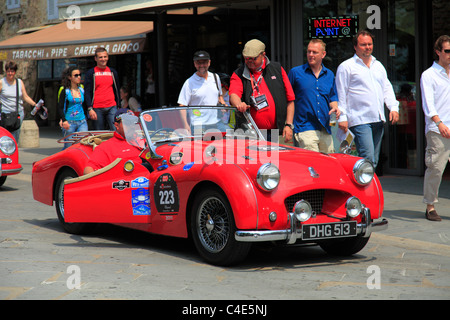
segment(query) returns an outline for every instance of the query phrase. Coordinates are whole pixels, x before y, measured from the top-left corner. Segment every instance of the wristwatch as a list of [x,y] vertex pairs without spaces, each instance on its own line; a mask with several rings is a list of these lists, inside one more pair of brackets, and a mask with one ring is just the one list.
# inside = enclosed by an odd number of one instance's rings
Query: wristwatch
[[293,131],[294,127],[293,124],[291,124],[285,123],[285,128],[286,126],[292,129]]
[[443,121],[439,121],[435,123],[437,127],[438,126],[442,123],[442,122]]

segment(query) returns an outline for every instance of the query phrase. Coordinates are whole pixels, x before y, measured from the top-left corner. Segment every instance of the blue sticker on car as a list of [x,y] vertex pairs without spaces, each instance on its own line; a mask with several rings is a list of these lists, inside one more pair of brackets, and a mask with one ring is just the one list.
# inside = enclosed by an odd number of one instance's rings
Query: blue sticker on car
[[133,213],[133,215],[151,215],[150,205],[149,182],[148,178],[143,177],[139,177],[132,181],[131,182],[131,189],[132,187],[131,193],[132,197],[131,198]]
[[186,164],[183,168],[184,171],[187,171],[191,169],[194,164],[194,162],[193,162]]

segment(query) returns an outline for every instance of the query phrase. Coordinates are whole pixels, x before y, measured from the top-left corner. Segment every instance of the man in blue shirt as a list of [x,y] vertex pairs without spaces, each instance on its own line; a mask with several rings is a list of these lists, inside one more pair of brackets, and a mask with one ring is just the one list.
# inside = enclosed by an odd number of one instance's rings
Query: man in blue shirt
[[295,109],[293,125],[294,135],[294,145],[305,149],[327,153],[334,152],[333,140],[331,135],[330,116],[334,112],[339,119],[340,112],[338,108],[338,100],[334,76],[334,73],[323,65],[322,61],[326,54],[326,45],[321,39],[312,39],[307,48],[307,63],[303,65],[292,68],[288,75],[295,94]]

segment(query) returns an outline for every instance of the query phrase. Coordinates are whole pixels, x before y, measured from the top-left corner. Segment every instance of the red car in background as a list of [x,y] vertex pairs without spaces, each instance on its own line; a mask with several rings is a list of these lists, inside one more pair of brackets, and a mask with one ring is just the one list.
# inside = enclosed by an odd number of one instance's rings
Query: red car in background
[[19,162],[19,155],[17,143],[11,133],[2,127],[0,127],[0,187],[4,184],[6,180],[8,175],[14,175],[20,173],[23,169]]
[[[218,107],[178,107],[144,111],[139,116],[127,115],[122,116],[129,143],[141,149],[141,163],[119,158],[105,168],[83,176],[83,170],[95,147],[111,137],[112,133],[79,133],[73,145],[65,150],[34,163],[32,175],[33,195],[36,200],[49,205],[55,204],[58,217],[64,229],[70,233],[83,233],[91,230],[96,223],[111,223],[152,233],[184,238],[191,237],[200,255],[210,264],[229,265],[237,263],[246,257],[253,242],[265,242],[285,244],[316,243],[331,254],[350,255],[359,252],[367,243],[372,232],[387,229],[388,221],[382,218],[384,200],[382,188],[371,163],[361,158],[341,153],[323,154],[267,141],[249,114],[237,113],[234,108]],[[209,125],[199,125],[198,119],[208,119]],[[215,117],[217,123],[210,124]]]

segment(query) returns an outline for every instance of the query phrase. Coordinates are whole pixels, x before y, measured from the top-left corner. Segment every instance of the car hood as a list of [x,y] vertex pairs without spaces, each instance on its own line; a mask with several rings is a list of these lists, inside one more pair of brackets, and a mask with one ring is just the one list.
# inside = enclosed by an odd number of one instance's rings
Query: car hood
[[325,154],[294,147],[276,144],[264,141],[248,140],[223,140],[211,141],[192,141],[166,145],[157,149],[168,160],[170,154],[183,153],[183,164],[191,162],[198,164],[202,162],[209,165],[213,163],[222,167],[230,164],[239,166],[248,176],[256,182],[257,171],[264,163],[273,163],[279,168],[281,175],[281,182],[279,187],[292,189],[301,186],[304,190],[321,188],[346,189],[348,183],[355,185],[351,177],[353,165],[360,158],[339,154]]
[[344,190],[355,187],[352,177],[352,169],[354,164],[359,158],[345,155],[325,154],[311,151],[299,148],[275,144],[258,142],[258,144],[254,144],[250,143],[244,147],[236,148],[236,153],[247,159],[246,163],[239,162],[238,156],[236,163],[252,177],[256,178],[257,172],[261,165],[269,162],[278,166],[281,176],[279,188],[285,188],[290,190],[297,189],[304,189],[304,190],[325,188],[329,189]]

